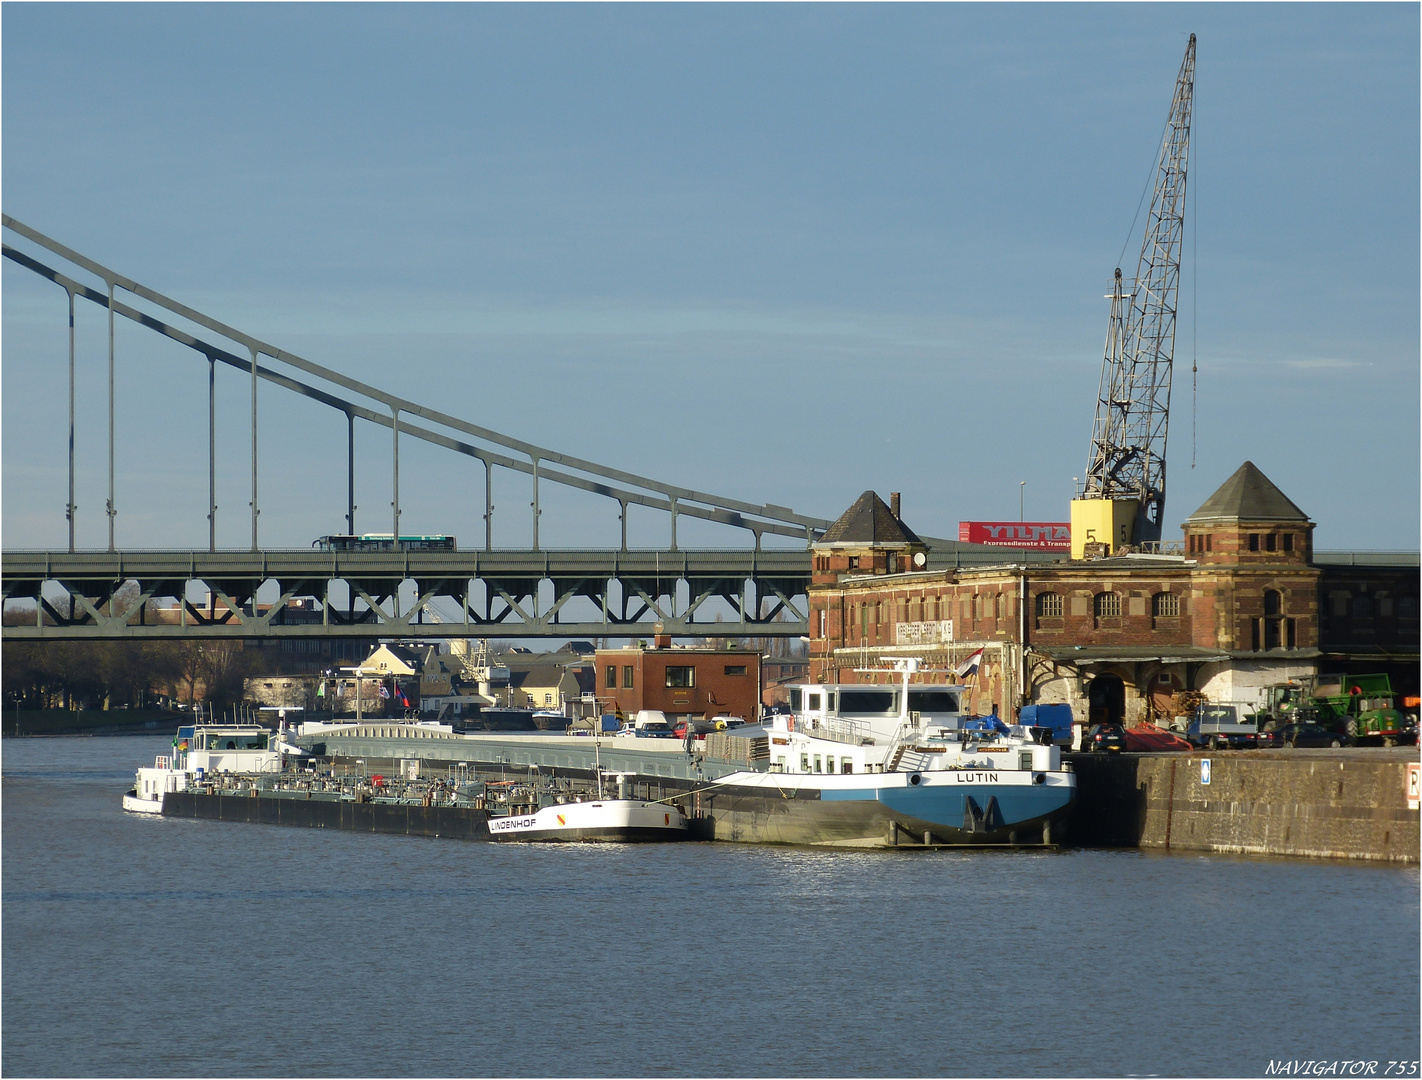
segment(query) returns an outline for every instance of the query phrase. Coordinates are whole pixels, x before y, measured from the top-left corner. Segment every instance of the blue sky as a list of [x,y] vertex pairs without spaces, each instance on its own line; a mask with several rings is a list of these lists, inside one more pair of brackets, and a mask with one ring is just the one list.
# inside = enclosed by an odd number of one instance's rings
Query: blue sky
[[[1187,34],[1200,37],[1189,208],[1170,440],[1166,535],[1248,458],[1318,522],[1318,547],[1416,549],[1419,525],[1419,17],[1416,5],[791,6],[4,4],[3,29],[3,210],[140,282],[291,351],[511,435],[669,482],[833,518],[867,488],[903,491],[905,520],[923,535],[954,536],[960,519],[1016,519],[1022,479],[1028,520],[1065,520],[1073,478],[1085,469],[1114,266],[1133,272],[1140,238],[1127,232],[1150,174]],[[119,545],[206,546],[206,364],[132,327],[118,329]],[[3,545],[63,545],[66,338],[63,293],[6,261],[3,275]],[[299,546],[344,526],[344,419],[262,391],[262,541]],[[482,535],[482,470],[464,459],[401,443],[404,529]],[[80,306],[79,544],[106,542],[105,322]],[[219,543],[247,543],[247,389],[240,375],[220,373]],[[616,511],[545,491],[545,546],[615,545]],[[362,435],[359,527],[388,530],[388,440]],[[496,511],[496,544],[527,546],[528,521],[513,509]],[[664,543],[665,522],[633,518],[635,542]],[[736,544],[736,535],[687,527],[682,543]],[[495,493],[504,509],[529,499],[511,477]]]

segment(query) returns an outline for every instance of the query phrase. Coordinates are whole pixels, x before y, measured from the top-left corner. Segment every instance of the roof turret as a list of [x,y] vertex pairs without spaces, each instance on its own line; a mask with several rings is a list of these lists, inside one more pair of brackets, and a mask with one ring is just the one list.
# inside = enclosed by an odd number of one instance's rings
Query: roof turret
[[1299,508],[1250,461],[1246,462],[1183,523],[1187,526],[1212,522],[1248,521],[1253,522],[1308,522],[1308,516]]

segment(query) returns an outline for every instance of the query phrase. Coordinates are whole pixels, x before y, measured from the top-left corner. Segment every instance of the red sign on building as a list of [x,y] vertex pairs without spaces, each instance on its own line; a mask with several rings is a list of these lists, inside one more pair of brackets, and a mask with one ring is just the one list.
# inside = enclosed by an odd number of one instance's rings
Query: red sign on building
[[960,522],[958,540],[962,542],[1040,551],[1070,551],[1070,524],[1061,522]]

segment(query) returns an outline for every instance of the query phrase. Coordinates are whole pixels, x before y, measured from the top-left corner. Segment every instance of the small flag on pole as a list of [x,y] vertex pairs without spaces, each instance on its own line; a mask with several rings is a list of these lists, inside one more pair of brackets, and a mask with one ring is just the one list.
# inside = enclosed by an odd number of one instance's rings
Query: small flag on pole
[[970,675],[976,674],[980,666],[984,650],[980,648],[973,653],[957,668],[956,673],[959,678],[965,678]]

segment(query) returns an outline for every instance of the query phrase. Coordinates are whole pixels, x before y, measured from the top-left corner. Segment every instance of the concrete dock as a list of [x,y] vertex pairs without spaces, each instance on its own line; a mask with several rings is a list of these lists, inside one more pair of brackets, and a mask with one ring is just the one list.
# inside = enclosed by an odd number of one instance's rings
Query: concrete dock
[[[1070,845],[1352,859],[1418,865],[1422,846],[1419,810],[1407,807],[1408,764],[1420,761],[1417,747],[1294,749],[1145,754],[1066,754],[1078,776],[1078,796],[1064,839]],[[739,766],[687,754],[681,741],[604,738],[596,755],[591,738],[574,736],[499,734],[429,738],[328,737],[323,749],[340,762],[364,761],[368,771],[397,770],[401,760],[419,759],[423,771],[442,771],[457,765],[590,776],[597,756],[603,771],[634,774],[642,797],[659,797],[694,788]]]
[[1130,846],[1175,850],[1352,859],[1417,865],[1419,861],[1419,810],[1407,807],[1408,764],[1419,761],[1417,747],[1254,750],[1180,754],[1069,754],[1079,779],[1078,802],[1069,827],[1068,843],[1086,846]]

